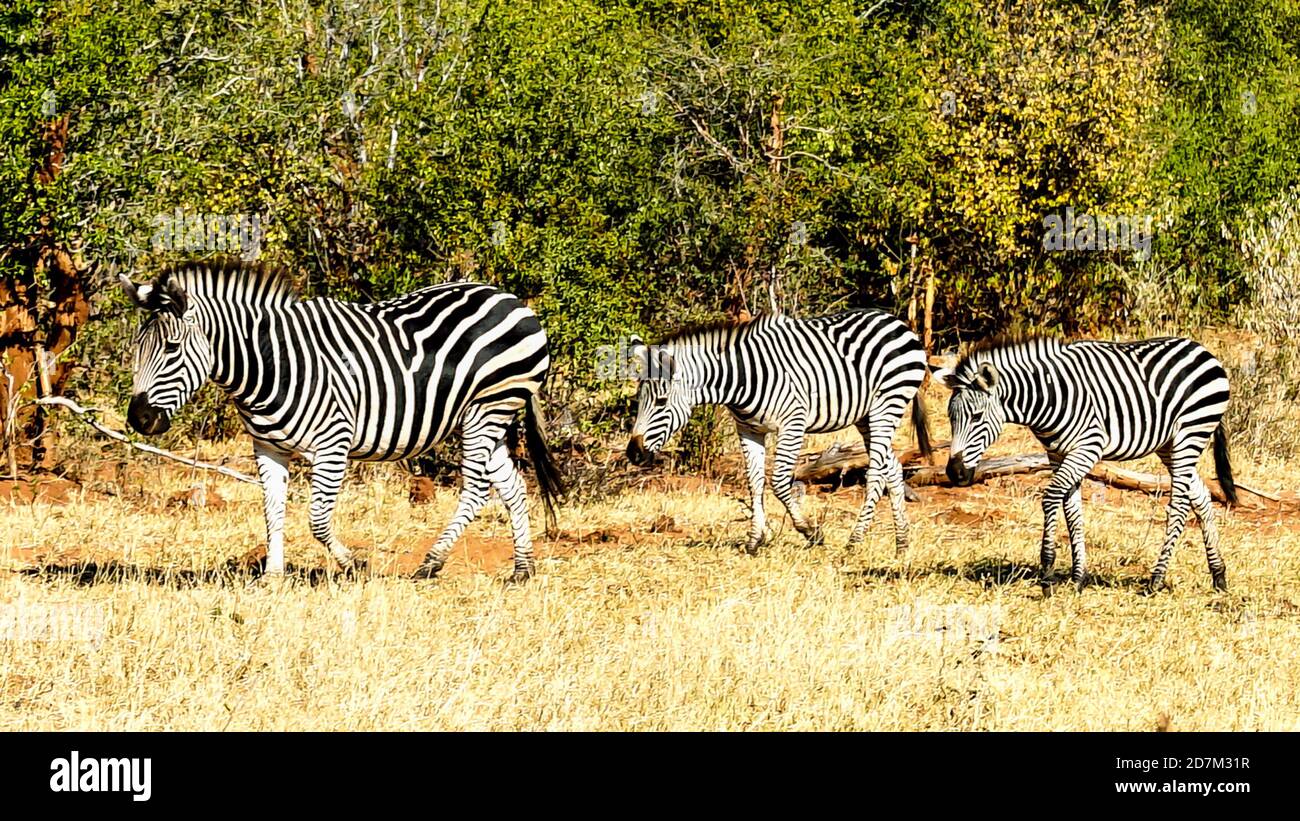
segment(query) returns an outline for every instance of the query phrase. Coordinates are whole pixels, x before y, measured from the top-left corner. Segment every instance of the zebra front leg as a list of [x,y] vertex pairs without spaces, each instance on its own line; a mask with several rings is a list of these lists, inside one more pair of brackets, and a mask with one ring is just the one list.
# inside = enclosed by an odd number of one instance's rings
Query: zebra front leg
[[267,558],[264,574],[275,576],[283,575],[285,568],[283,532],[289,475],[288,465],[289,454],[278,452],[265,447],[260,443],[255,443],[255,456],[264,494],[264,507],[267,535]]
[[[1045,596],[1051,596],[1051,574],[1056,558],[1055,542],[1059,515],[1067,499],[1076,492],[1083,479],[1099,458],[1100,448],[1089,448],[1075,451],[1062,457],[1048,454],[1054,468],[1053,476],[1043,494],[1042,507],[1044,518],[1043,534],[1040,552],[1040,586]],[[1080,517],[1078,532],[1078,548],[1074,547],[1075,530],[1071,529],[1073,564],[1072,572],[1085,572],[1083,545],[1082,522]]]
[[766,462],[765,433],[738,426],[738,432],[745,461],[747,482],[751,499],[752,514],[746,549],[751,554],[756,552],[767,539],[766,520],[764,505]]
[[1219,534],[1209,492],[1198,474],[1194,473],[1190,493],[1190,503],[1200,522],[1203,534],[1208,565],[1214,589],[1221,592],[1227,592],[1226,573],[1226,566],[1219,552]]
[[1063,504],[1064,513],[1071,545],[1072,566],[1071,577],[1078,591],[1082,591],[1087,583],[1087,562],[1084,535],[1084,520],[1082,508],[1081,483],[1075,485],[1073,489],[1066,497]]
[[338,539],[333,530],[332,519],[347,465],[347,450],[341,447],[317,449],[312,459],[310,525],[313,536],[324,546],[342,569],[349,570],[354,569],[354,561],[351,551]]
[[796,530],[806,538],[810,545],[821,545],[823,538],[820,528],[815,527],[804,518],[799,503],[793,496],[793,478],[794,466],[802,446],[805,430],[803,423],[793,424],[786,423],[777,434],[772,479],[774,493],[790,515]]
[[503,441],[493,451],[488,467],[489,481],[509,512],[514,546],[512,582],[524,582],[534,575],[535,568],[525,485]]

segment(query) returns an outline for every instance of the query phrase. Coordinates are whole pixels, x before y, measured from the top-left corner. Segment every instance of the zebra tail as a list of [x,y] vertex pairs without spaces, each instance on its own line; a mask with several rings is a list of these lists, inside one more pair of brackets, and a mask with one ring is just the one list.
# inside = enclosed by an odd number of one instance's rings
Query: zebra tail
[[1230,460],[1228,434],[1222,419],[1215,431],[1213,445],[1215,466],[1218,480],[1226,499],[1233,505],[1239,503]]
[[918,390],[912,401],[911,416],[918,448],[921,454],[927,461],[931,460],[932,448],[928,425],[928,418],[920,390]]
[[556,512],[556,502],[565,494],[565,487],[560,468],[546,443],[545,421],[538,395],[532,394],[525,409],[524,428],[527,451],[534,470],[547,517],[549,531],[554,531],[557,525]]

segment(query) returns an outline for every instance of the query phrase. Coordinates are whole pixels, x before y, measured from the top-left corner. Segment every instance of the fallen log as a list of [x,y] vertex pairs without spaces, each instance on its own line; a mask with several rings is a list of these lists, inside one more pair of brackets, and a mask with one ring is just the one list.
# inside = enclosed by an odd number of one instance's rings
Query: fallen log
[[[868,466],[869,458],[862,443],[833,443],[830,447],[818,453],[804,454],[797,460],[794,477],[797,481],[816,483],[832,480],[840,474],[855,469],[863,469]],[[919,449],[912,448],[899,455],[900,463],[907,465],[921,457]],[[932,451],[936,452],[947,448],[950,443],[943,441],[932,444]]]
[[[977,469],[975,476],[976,483],[997,477],[1051,471],[1051,466],[1045,454],[998,457],[983,460]],[[928,486],[939,485],[952,486],[946,475],[946,465],[922,466],[904,470],[905,482],[913,486]]]
[[[1166,475],[1149,474],[1124,468],[1111,464],[1100,463],[1087,474],[1090,478],[1121,489],[1136,490],[1152,493],[1169,493],[1171,488],[1171,479]],[[1263,500],[1281,504],[1282,500],[1276,495],[1236,483],[1239,503],[1249,506],[1264,506],[1257,500]],[[1225,504],[1229,503],[1217,479],[1202,478],[1213,499]]]
[[[812,483],[832,483],[848,471],[867,468],[869,458],[862,444],[846,444],[836,443],[822,452],[803,455],[795,467],[795,480]],[[1119,489],[1156,493],[1170,493],[1170,477],[1136,471],[1111,464],[1099,463],[1088,474],[1088,478]],[[1045,453],[984,459],[976,471],[975,483],[997,477],[1050,471],[1051,465]],[[912,487],[940,485],[951,486],[945,472],[946,465],[904,466],[905,482]],[[1279,496],[1236,483],[1239,499],[1243,505],[1263,507],[1261,500],[1282,505],[1283,501]],[[1227,504],[1227,499],[1216,479],[1205,479],[1205,483],[1215,501]],[[948,442],[935,444],[934,450],[946,449]],[[906,451],[902,457],[913,456],[912,451]]]

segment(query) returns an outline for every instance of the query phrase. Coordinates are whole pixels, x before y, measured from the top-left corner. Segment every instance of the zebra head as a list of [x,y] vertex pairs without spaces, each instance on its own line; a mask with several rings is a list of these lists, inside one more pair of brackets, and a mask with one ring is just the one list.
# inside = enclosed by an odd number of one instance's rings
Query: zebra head
[[630,354],[638,377],[638,411],[627,450],[627,458],[633,465],[649,465],[670,437],[684,426],[693,409],[694,399],[687,385],[677,372],[677,364],[671,349],[659,346],[647,346],[637,337],[632,337]]
[[952,434],[946,473],[950,481],[957,486],[970,486],[974,481],[976,469],[985,451],[999,436],[1005,423],[1005,414],[997,388],[1001,378],[995,364],[986,361],[971,369],[963,367],[955,371],[941,369],[934,372],[934,377],[952,391],[948,406]]
[[161,434],[169,429],[172,417],[205,382],[212,367],[213,354],[206,335],[197,323],[195,307],[188,298],[183,287],[171,277],[165,277],[152,284],[136,285],[124,274],[119,276],[122,289],[133,303],[147,312],[136,336],[132,396],[128,413],[129,425],[138,432],[147,435]]

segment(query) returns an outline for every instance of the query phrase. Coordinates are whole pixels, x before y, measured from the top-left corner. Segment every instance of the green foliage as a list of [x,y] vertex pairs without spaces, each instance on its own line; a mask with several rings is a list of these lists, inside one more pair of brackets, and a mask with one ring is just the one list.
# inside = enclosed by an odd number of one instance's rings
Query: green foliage
[[1179,230],[1166,236],[1159,252],[1191,270],[1206,302],[1216,306],[1245,297],[1243,261],[1224,234],[1240,229],[1250,209],[1263,206],[1300,178],[1300,153],[1295,149],[1300,135],[1300,4],[1292,0],[1181,0],[1170,4],[1168,14],[1172,40],[1164,68],[1165,93],[1160,114],[1172,135],[1170,144],[1155,177],[1173,191]]
[[[86,247],[88,257],[147,270],[176,252],[152,247],[157,218],[171,213],[260,215],[266,227],[262,256],[286,266],[315,293],[373,300],[460,276],[496,283],[531,300],[552,338],[558,394],[596,390],[595,349],[629,330],[652,334],[722,313],[780,308],[805,315],[854,304],[900,309],[914,296],[916,271],[936,272],[940,337],[967,337],[1019,322],[1079,329],[1124,323],[1155,282],[1173,282],[1206,312],[1222,312],[1249,292],[1240,251],[1225,239],[1250,208],[1270,201],[1300,173],[1299,5],[1293,0],[1050,1],[1005,5],[953,0],[908,3],[708,0],[540,0],[525,5],[463,0],[224,2],[205,0],[15,0],[0,17],[0,277],[8,277],[41,230]],[[1138,267],[1129,252],[1045,252],[1043,218],[1069,206],[1080,212],[1151,215],[1157,226],[1154,259]],[[44,187],[33,176],[50,122],[69,117],[64,172]],[[129,321],[97,321],[83,350],[101,355],[126,347]],[[122,395],[122,379],[93,366],[81,387]],[[97,309],[110,320],[121,307],[107,290]]]

